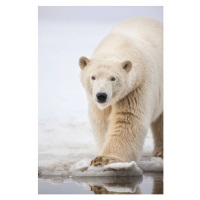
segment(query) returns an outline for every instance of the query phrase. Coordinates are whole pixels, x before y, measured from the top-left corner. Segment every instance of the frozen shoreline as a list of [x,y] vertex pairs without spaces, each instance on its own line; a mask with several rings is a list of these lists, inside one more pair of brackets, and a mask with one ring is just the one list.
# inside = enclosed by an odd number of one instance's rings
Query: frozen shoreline
[[163,160],[160,158],[150,157],[153,149],[153,142],[151,132],[149,131],[146,138],[143,150],[143,154],[141,160],[138,164],[138,166],[132,163],[132,167],[126,168],[131,164],[129,163],[123,164],[123,166],[115,172],[112,170],[102,170],[102,167],[97,170],[97,167],[87,170],[89,166],[90,161],[95,157],[96,151],[95,142],[93,138],[89,124],[87,121],[81,121],[79,118],[79,123],[74,122],[70,124],[67,124],[62,122],[48,121],[39,123],[39,140],[38,171],[39,175],[70,176],[124,176],[122,175],[131,176],[136,176],[139,174],[141,174],[140,169],[144,172],[163,172]]

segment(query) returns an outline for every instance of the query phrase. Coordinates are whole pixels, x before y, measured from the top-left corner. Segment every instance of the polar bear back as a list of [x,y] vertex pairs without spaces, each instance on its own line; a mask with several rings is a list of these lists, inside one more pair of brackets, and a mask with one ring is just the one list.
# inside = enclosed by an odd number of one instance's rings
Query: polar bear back
[[125,59],[130,59],[130,56],[135,57],[131,53],[135,48],[139,49],[144,52],[151,53],[149,54],[154,54],[153,57],[158,57],[162,64],[163,39],[162,26],[162,22],[155,19],[142,17],[134,17],[136,18],[131,18],[121,22],[115,25],[104,39],[98,45],[93,53],[91,58],[100,58],[113,57],[113,59],[117,58],[122,61]]
[[116,33],[114,32],[120,33],[118,32],[128,35],[134,35],[143,39],[150,43],[154,46],[160,46],[162,44],[163,34],[163,26],[162,22],[152,18],[138,17],[134,17],[136,18],[131,18],[123,21],[119,23],[112,28],[110,33]]

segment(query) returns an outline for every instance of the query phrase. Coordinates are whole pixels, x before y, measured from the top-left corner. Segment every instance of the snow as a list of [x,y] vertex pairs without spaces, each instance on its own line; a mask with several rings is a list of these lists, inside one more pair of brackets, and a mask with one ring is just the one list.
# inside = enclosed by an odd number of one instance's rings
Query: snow
[[101,167],[103,166],[89,166],[91,160],[86,160],[84,159],[79,162],[72,165],[69,171],[72,172],[72,176],[113,176],[140,176],[142,175],[142,171],[141,169],[137,167],[136,163],[134,161],[129,163],[114,163]]
[[[115,19],[109,20],[109,16],[104,20],[97,21],[88,19],[84,19],[85,10],[78,18],[73,19],[68,17],[73,14],[74,10],[66,10],[71,8],[66,7],[64,18],[60,14],[60,18],[48,19],[45,15],[42,9],[51,9],[47,8],[39,7],[39,17],[38,60],[39,66],[38,70],[39,74],[38,78],[39,90],[38,109],[39,113],[38,134],[38,172],[40,176],[70,176],[74,177],[83,176],[118,176],[122,175],[131,176],[137,176],[143,172],[148,171],[155,172],[159,172],[163,170],[163,160],[159,158],[150,158],[153,148],[152,133],[149,131],[146,138],[141,162],[137,165],[133,162],[129,163],[113,164],[103,167],[89,167],[89,162],[96,156],[96,148],[87,112],[87,100],[85,92],[80,82],[79,77],[80,69],[78,65],[78,61],[81,56],[90,57],[94,49],[102,38],[108,33],[111,27],[119,21],[129,17],[134,17],[133,12],[127,7],[123,9],[129,9],[129,12],[122,12],[131,16],[119,16]],[[58,6],[57,11],[54,10],[54,15],[63,12]],[[153,7],[148,9],[150,13],[155,13],[153,9],[158,9]],[[109,11],[116,8],[109,8],[108,14],[113,13]],[[142,11],[146,14],[147,7]],[[96,16],[100,10],[95,11]],[[69,16],[65,13],[71,13]],[[134,10],[138,11],[138,8]]]
[[39,127],[39,175],[71,176],[135,176],[142,175],[142,171],[145,172],[163,172],[163,160],[160,158],[150,157],[153,149],[153,144],[152,135],[150,131],[148,133],[145,142],[143,153],[141,160],[137,166],[134,161],[129,163],[114,163],[103,167],[99,166],[97,167],[89,166],[91,161],[96,155],[96,148],[89,122],[90,121],[77,123],[75,122],[68,124],[62,122],[58,123],[54,122],[39,122]]
[[143,171],[154,172],[163,172],[163,159],[159,157],[154,157],[150,158],[142,159],[138,165],[142,170],[143,168]]

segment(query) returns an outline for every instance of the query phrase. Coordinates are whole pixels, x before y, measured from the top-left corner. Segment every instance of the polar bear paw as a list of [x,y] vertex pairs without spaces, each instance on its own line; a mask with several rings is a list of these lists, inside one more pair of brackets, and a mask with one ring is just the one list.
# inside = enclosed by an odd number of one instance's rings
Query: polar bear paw
[[113,163],[122,162],[122,161],[116,158],[108,156],[97,156],[96,158],[91,161],[90,166],[93,166],[91,165],[96,166],[102,166],[107,165]]
[[151,155],[154,157],[159,157],[163,158],[163,148],[159,150],[154,150],[153,154]]
[[100,186],[90,186],[92,192],[93,190],[95,194],[108,194],[108,192],[104,187]]

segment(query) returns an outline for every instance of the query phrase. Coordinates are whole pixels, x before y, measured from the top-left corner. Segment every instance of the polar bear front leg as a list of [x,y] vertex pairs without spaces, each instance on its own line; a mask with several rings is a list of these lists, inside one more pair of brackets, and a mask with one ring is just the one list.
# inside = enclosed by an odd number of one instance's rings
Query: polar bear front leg
[[106,165],[111,163],[120,162],[129,162],[134,161],[138,162],[140,157],[144,141],[144,140],[147,130],[142,124],[142,122],[136,115],[131,112],[124,111],[120,111],[113,114],[112,113],[111,121],[109,126],[107,135],[105,143],[102,151],[100,155],[98,156],[93,160],[92,159],[91,165],[97,166],[98,165]]
[[111,107],[109,107],[103,110],[99,110],[97,106],[91,100],[89,110],[89,115],[91,123],[94,136],[95,140],[96,140],[97,148],[97,152],[100,153],[103,147],[105,141],[105,137],[108,127],[108,118],[111,112]]

